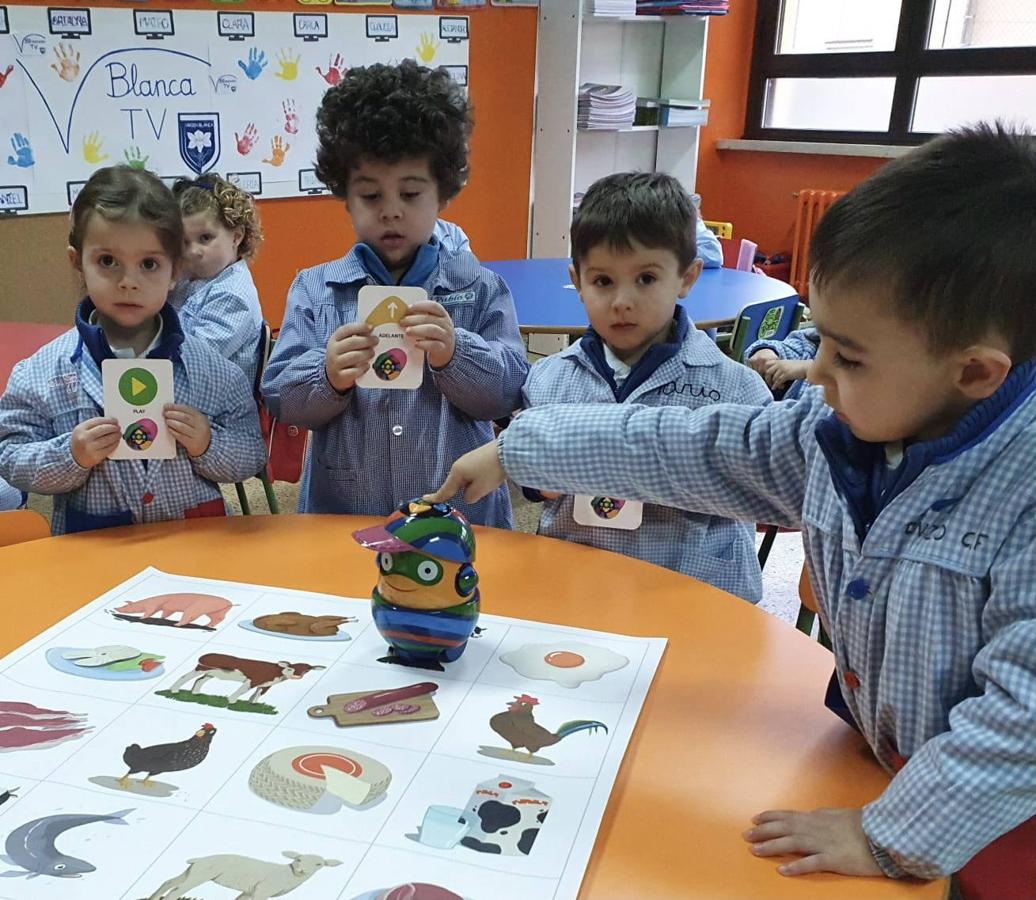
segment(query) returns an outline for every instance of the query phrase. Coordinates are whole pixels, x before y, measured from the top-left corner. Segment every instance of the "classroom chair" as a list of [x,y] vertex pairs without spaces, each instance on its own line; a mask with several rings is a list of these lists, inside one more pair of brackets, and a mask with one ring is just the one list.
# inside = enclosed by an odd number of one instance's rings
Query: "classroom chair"
[[797,327],[804,311],[804,307],[796,296],[782,299],[767,301],[750,304],[743,308],[735,319],[733,330],[729,335],[718,335],[717,344],[734,360],[742,363],[745,349],[757,340],[782,340]]
[[52,536],[50,526],[46,518],[38,512],[28,509],[19,509],[0,512],[0,547]]
[[[273,342],[272,330],[267,322],[263,320],[261,333],[257,349],[257,358],[258,362],[255,379],[253,386],[253,391],[257,406],[262,414],[263,409],[260,390],[261,379],[272,350]],[[276,499],[268,469],[268,465],[264,465],[257,475],[262,485],[270,513],[279,514],[279,505]],[[244,515],[251,515],[251,510],[243,482],[236,482],[235,487],[238,499]],[[270,437],[263,432],[267,439],[268,453],[270,446]]]
[[[796,622],[796,628],[808,636],[812,634],[813,625],[817,615],[817,604],[810,580],[807,568],[804,564],[801,571],[798,588],[800,600],[800,608]],[[831,649],[831,642],[822,624],[818,624],[818,641],[829,650]]]
[[723,266],[741,271],[762,273],[755,267],[754,262],[758,244],[746,239],[735,240],[730,238],[718,237],[723,254]]

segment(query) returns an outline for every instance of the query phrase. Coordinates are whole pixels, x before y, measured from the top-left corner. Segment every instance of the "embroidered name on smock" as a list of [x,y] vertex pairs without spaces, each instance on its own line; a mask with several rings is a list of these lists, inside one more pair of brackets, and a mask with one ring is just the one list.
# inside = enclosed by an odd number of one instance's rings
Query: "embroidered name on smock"
[[446,295],[435,298],[440,304],[453,303],[470,303],[475,301],[476,294],[475,291],[465,291]]
[[708,388],[703,385],[696,385],[686,382],[678,386],[675,380],[664,384],[659,389],[663,395],[681,394],[688,394],[693,397],[697,397],[714,401],[721,401],[722,397],[721,393],[714,388]]
[[[947,526],[943,523],[929,523],[919,520],[915,520],[907,523],[904,528],[904,534],[924,541],[942,541],[947,535]],[[973,531],[969,531],[960,536],[960,545],[969,550],[976,550],[983,546],[991,537],[988,533]],[[957,537],[959,531],[950,537]]]

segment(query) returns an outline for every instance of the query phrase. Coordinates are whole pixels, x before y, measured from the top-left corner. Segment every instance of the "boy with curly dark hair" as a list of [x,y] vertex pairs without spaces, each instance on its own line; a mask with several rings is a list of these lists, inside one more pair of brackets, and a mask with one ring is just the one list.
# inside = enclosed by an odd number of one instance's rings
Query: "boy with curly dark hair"
[[[464,234],[437,217],[467,181],[471,110],[465,94],[444,69],[429,70],[408,60],[398,66],[376,65],[355,68],[325,94],[318,112],[317,176],[346,204],[358,241],[346,256],[300,272],[290,290],[281,334],[261,382],[268,408],[283,421],[312,429],[313,435],[298,511],[387,515],[405,498],[418,496],[445,477],[454,459],[492,438],[491,422],[521,407],[521,390],[528,368],[510,293],[501,278],[483,267],[461,243]],[[427,370],[422,385],[414,390],[369,390],[355,384],[370,367],[376,342],[367,323],[357,321],[358,291],[366,284],[419,286],[431,299],[413,304],[400,322],[407,337],[425,352]],[[511,528],[511,507],[505,488],[459,509],[474,523]]]

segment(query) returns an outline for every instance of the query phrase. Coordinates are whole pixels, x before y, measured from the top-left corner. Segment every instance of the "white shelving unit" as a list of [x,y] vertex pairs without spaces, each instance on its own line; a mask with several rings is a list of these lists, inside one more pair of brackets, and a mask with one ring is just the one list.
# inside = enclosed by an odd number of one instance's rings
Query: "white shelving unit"
[[569,255],[568,233],[574,192],[584,191],[595,179],[620,170],[665,171],[677,177],[690,193],[695,190],[699,127],[636,126],[620,130],[580,130],[576,128],[578,88],[584,82],[620,84],[640,97],[659,97],[692,100],[702,99],[708,17],[682,16],[595,17],[584,13],[582,0],[541,0],[537,52],[537,107],[533,162],[531,256],[552,257]]

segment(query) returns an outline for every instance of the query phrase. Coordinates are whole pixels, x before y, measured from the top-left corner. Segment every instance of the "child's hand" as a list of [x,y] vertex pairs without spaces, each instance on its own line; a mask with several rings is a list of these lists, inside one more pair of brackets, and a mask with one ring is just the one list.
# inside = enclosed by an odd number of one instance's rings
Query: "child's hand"
[[769,363],[779,359],[778,355],[774,351],[764,348],[755,353],[746,361],[747,365],[761,375],[765,376],[766,369]]
[[190,457],[195,458],[205,453],[211,443],[211,431],[208,419],[202,412],[190,406],[179,404],[166,404],[163,408],[163,415],[167,426],[178,444],[182,445]]
[[78,424],[71,433],[70,448],[73,459],[81,467],[87,469],[93,468],[108,458],[118,445],[121,433],[117,419],[108,417],[94,417]]
[[325,365],[325,373],[328,381],[337,392],[344,393],[353,387],[357,379],[369,369],[374,356],[374,349],[378,340],[371,335],[371,327],[364,322],[352,322],[341,326],[334,332],[327,345]]
[[772,390],[776,390],[794,381],[804,379],[808,376],[811,360],[793,360],[775,359],[769,361],[761,373],[766,383]]
[[425,495],[423,499],[429,502],[446,502],[460,491],[464,491],[464,499],[468,502],[476,502],[490,493],[505,481],[506,474],[499,460],[498,451],[498,441],[493,441],[465,454],[455,461],[443,485],[433,493]]
[[862,810],[854,808],[823,808],[807,812],[784,810],[768,810],[753,817],[754,827],[743,833],[743,838],[752,844],[752,853],[759,856],[799,855],[799,859],[777,866],[781,875],[796,875],[825,871],[856,876],[883,876],[882,872],[871,854],[868,841],[862,827]]
[[430,300],[416,302],[410,306],[407,313],[400,321],[406,336],[413,341],[418,348],[425,351],[429,365],[435,368],[443,368],[451,361],[455,348],[455,336],[453,323],[448,313],[440,304]]

